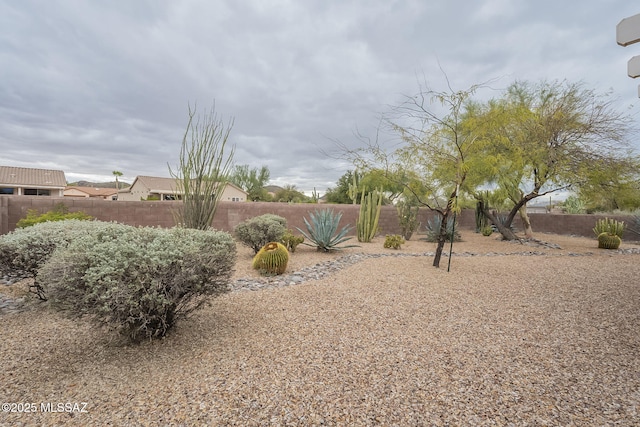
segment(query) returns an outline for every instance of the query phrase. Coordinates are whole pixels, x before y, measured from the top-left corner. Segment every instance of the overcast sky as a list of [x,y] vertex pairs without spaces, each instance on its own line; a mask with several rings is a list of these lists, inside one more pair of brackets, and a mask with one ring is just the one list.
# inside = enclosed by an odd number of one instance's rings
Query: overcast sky
[[640,4],[627,0],[585,0],[581,2],[534,0],[281,0],[164,0],[58,1],[0,0],[0,165],[64,170],[68,180],[112,181],[112,170],[120,170],[129,183],[138,175],[169,176],[167,163],[176,166],[190,102],[201,112],[215,104],[217,113],[225,120],[235,118],[230,140],[236,146],[235,163],[271,169],[271,184],[293,185],[309,194],[315,187],[322,195],[351,166],[322,153],[336,151],[336,140],[353,147],[359,144],[353,133],[374,134],[379,115],[418,90],[418,79],[427,81],[434,90],[446,90],[441,67],[456,90],[467,89],[472,85],[495,79],[491,87],[501,90],[517,79],[537,82],[542,79],[581,82],[600,93],[612,89],[620,107],[640,120],[637,82],[627,76],[627,60],[640,53],[640,45],[617,46],[615,28],[621,19],[640,13]]

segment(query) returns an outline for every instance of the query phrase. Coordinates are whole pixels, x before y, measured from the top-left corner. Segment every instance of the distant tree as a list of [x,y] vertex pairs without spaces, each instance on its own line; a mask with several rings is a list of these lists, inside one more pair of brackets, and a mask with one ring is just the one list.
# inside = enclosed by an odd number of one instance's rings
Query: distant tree
[[194,121],[196,110],[189,107],[187,127],[183,138],[179,162],[174,172],[169,165],[169,171],[172,177],[176,179],[178,192],[182,194],[182,203],[175,213],[175,217],[177,224],[183,227],[204,230],[210,227],[221,195],[224,190],[230,174],[235,147],[225,152],[230,132],[235,121],[231,118],[226,125],[217,116],[214,105],[210,111]]
[[270,176],[270,172],[267,166],[261,166],[261,168],[249,168],[249,165],[245,164],[246,165],[236,165],[230,175],[229,180],[244,190],[248,193],[249,200],[254,201],[265,201],[269,198],[267,192],[264,188],[269,180]]
[[124,175],[123,174],[123,173],[119,171],[115,170],[111,173],[115,176],[116,185],[116,189],[118,190],[120,189],[119,180],[118,178]]
[[286,185],[283,189],[277,192],[274,196],[273,200],[279,202],[302,203],[309,202],[309,198],[303,193],[298,190],[295,185]]
[[[325,200],[327,203],[340,204],[348,204],[352,203],[352,199],[350,197],[350,184],[351,186],[355,175],[357,181],[360,179],[360,174],[356,171],[349,170],[340,177],[336,183],[336,187],[327,189],[325,196]],[[361,192],[355,195],[358,201]]]
[[[327,189],[324,200],[328,203],[342,204],[353,203],[351,196],[355,196],[355,204],[359,203],[363,191],[370,191],[374,189],[382,189],[385,198],[383,203],[389,203],[396,199],[404,190],[403,186],[393,179],[389,179],[387,171],[380,169],[373,169],[362,172],[349,170],[339,178],[334,188]],[[354,177],[355,176],[357,190],[352,192]]]

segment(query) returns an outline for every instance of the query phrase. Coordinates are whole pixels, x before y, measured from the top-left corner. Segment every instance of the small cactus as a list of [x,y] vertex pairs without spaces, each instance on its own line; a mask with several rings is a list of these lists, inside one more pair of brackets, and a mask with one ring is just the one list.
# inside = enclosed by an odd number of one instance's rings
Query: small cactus
[[399,235],[386,235],[384,244],[384,248],[399,249],[401,248],[401,245],[405,243],[405,241],[403,237]]
[[490,236],[493,232],[493,228],[489,225],[482,228],[481,232],[483,236]]
[[287,267],[289,257],[289,253],[287,249],[283,244],[276,242],[270,242],[260,249],[253,259],[252,266],[255,269],[259,270],[261,274],[272,275],[279,275],[284,273]]
[[287,230],[284,234],[281,242],[291,253],[295,253],[296,248],[300,243],[304,242],[304,237],[300,236],[295,236],[291,230]]
[[603,232],[598,235],[598,247],[602,249],[618,249],[621,243],[621,239],[618,235],[607,232]]

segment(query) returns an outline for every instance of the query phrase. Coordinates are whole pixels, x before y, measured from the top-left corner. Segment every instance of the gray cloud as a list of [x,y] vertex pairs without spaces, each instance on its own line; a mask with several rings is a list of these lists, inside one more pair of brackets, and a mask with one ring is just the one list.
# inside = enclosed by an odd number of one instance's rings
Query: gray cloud
[[200,112],[214,104],[222,119],[236,118],[230,141],[236,145],[236,163],[270,167],[273,183],[294,185],[308,192],[331,187],[350,165],[322,154],[335,150],[335,141],[356,145],[355,129],[372,136],[380,113],[418,89],[418,79],[426,79],[432,88],[444,89],[443,69],[456,89],[496,79],[491,86],[505,87],[514,80],[565,79],[584,82],[598,91],[614,90],[624,106],[635,101],[637,83],[626,77],[626,60],[640,52],[640,47],[621,48],[615,44],[615,25],[623,18],[640,12],[625,0],[588,0],[577,7],[556,1],[470,0],[443,2],[370,0],[366,1],[129,1],[91,2],[77,1],[37,2],[0,0],[0,139],[3,165],[62,168],[70,178],[111,179],[111,170],[121,170],[130,181],[138,174],[168,176],[167,163],[176,164],[189,106],[197,103]]

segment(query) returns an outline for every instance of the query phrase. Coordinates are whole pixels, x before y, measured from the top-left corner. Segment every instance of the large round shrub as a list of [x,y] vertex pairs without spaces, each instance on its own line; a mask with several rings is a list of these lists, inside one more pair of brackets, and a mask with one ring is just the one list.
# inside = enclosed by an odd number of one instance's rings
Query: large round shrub
[[286,225],[286,219],[274,214],[265,214],[263,215],[251,218],[239,224],[235,229],[235,234],[239,241],[245,245],[253,249],[255,254],[264,246],[268,243],[281,241],[282,237],[287,230]]
[[104,237],[89,235],[76,239],[64,248],[55,251],[38,273],[40,280],[47,283],[51,306],[71,317],[86,317],[98,324],[118,331],[133,341],[163,336],[175,325],[176,321],[201,307],[212,297],[227,292],[236,257],[235,241],[228,233],[179,228],[169,229],[131,227],[128,231],[118,236]]
[[39,223],[29,227],[16,229],[15,231],[0,236],[0,272],[15,279],[36,278],[30,289],[42,299],[46,300],[46,293],[37,276],[38,270],[44,265],[56,248],[65,247],[72,241],[80,236],[93,235],[119,235],[130,227],[122,224],[73,219],[69,220]]

